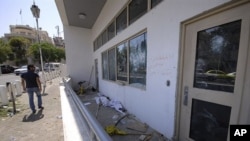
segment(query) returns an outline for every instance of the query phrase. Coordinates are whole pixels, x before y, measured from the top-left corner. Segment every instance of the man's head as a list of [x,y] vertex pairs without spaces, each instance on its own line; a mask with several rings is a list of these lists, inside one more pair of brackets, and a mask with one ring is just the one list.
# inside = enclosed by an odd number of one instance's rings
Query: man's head
[[31,64],[29,65],[28,65],[27,69],[28,67],[28,71],[34,71],[35,70],[35,66]]

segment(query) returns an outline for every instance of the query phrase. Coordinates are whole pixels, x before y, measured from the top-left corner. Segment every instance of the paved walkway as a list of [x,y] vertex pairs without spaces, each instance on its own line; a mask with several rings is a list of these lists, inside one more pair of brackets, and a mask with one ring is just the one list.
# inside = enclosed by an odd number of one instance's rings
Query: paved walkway
[[[32,114],[32,112],[29,107],[28,102],[28,97],[27,93],[24,93],[16,99],[16,107],[21,110],[11,117],[0,117],[0,141],[34,141],[32,140],[40,141],[63,141],[64,139],[63,130],[63,126],[61,112],[61,103],[59,87],[59,83],[60,79],[58,78],[51,81],[52,83],[47,82],[47,86],[45,92],[46,93],[42,96],[43,102],[44,110],[37,110],[36,114]],[[35,104],[37,104],[37,98],[34,96]]]

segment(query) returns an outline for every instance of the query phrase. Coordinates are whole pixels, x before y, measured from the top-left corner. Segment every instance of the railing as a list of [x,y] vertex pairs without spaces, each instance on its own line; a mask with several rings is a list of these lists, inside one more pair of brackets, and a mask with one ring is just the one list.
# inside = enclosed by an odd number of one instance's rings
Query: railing
[[45,82],[48,81],[49,81],[53,79],[61,76],[61,70],[54,70],[56,71],[44,72],[44,76],[41,76],[41,79],[46,79],[41,81]]
[[[73,107],[71,108],[76,107],[75,109],[78,114],[73,113],[73,114],[78,115],[80,115],[80,117],[76,117],[81,120],[77,125],[78,127],[76,128],[86,128],[81,130],[87,131],[87,135],[83,137],[85,139],[80,139],[86,141],[86,140],[93,141],[112,141],[111,137],[105,132],[103,128],[97,120],[89,111],[73,90],[71,86],[69,84],[69,80],[66,80],[64,77],[63,79],[63,83],[65,88],[65,92],[67,96],[67,99],[72,99],[70,105]],[[86,132],[82,133],[79,134],[86,134]],[[71,101],[69,100],[68,100],[69,102]],[[69,114],[68,112],[67,114]]]

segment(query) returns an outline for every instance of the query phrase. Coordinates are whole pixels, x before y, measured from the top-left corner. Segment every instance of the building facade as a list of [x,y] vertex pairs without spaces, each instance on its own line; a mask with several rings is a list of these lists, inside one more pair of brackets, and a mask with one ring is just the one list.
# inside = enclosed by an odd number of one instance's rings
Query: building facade
[[64,41],[62,37],[53,37],[53,41],[55,46],[60,48],[64,48]]
[[37,35],[39,31],[39,33],[40,41],[43,42],[53,43],[51,38],[49,36],[47,32],[48,31],[44,31],[40,29],[37,33],[37,29],[35,28],[33,28],[28,25],[10,25],[10,33],[6,33],[4,34],[4,38],[6,38],[8,40],[13,37],[23,37],[30,40],[32,44],[33,43],[39,42],[38,41],[38,37]]
[[93,71],[94,77],[91,77],[91,82],[101,93],[121,102],[128,111],[170,139],[183,141],[188,140],[229,140],[229,127],[233,124],[250,124],[250,105],[248,101],[250,97],[250,73],[250,47],[249,38],[250,32],[250,14],[250,0],[219,0],[213,1],[187,0],[102,0],[97,3],[86,1],[55,0],[61,18],[64,26],[64,31],[67,71],[71,77],[74,85],[83,80],[88,80]]

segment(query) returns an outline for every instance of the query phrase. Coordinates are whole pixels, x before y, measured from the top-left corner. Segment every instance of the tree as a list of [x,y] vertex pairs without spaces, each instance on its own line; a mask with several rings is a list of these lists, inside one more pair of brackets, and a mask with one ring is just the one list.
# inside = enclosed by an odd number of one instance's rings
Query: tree
[[25,63],[27,63],[26,55],[26,51],[30,44],[30,41],[28,39],[21,37],[14,37],[10,39],[9,42],[10,47],[14,54],[13,57],[14,55],[14,59],[16,63],[16,65],[17,65]]
[[10,58],[10,54],[12,53],[10,46],[1,39],[0,40],[0,63],[2,63],[6,61]]
[[39,61],[40,63],[40,54],[39,47],[41,46],[43,61],[46,62],[59,62],[62,60],[60,59],[65,59],[65,53],[64,49],[56,48],[53,44],[47,43],[43,43],[39,44],[38,43],[31,45],[31,46],[28,50],[28,55],[33,58],[33,59]]
[[55,57],[56,55],[55,60],[56,62],[60,62],[62,58],[63,59],[66,59],[65,54],[65,50],[62,48],[55,48]]

